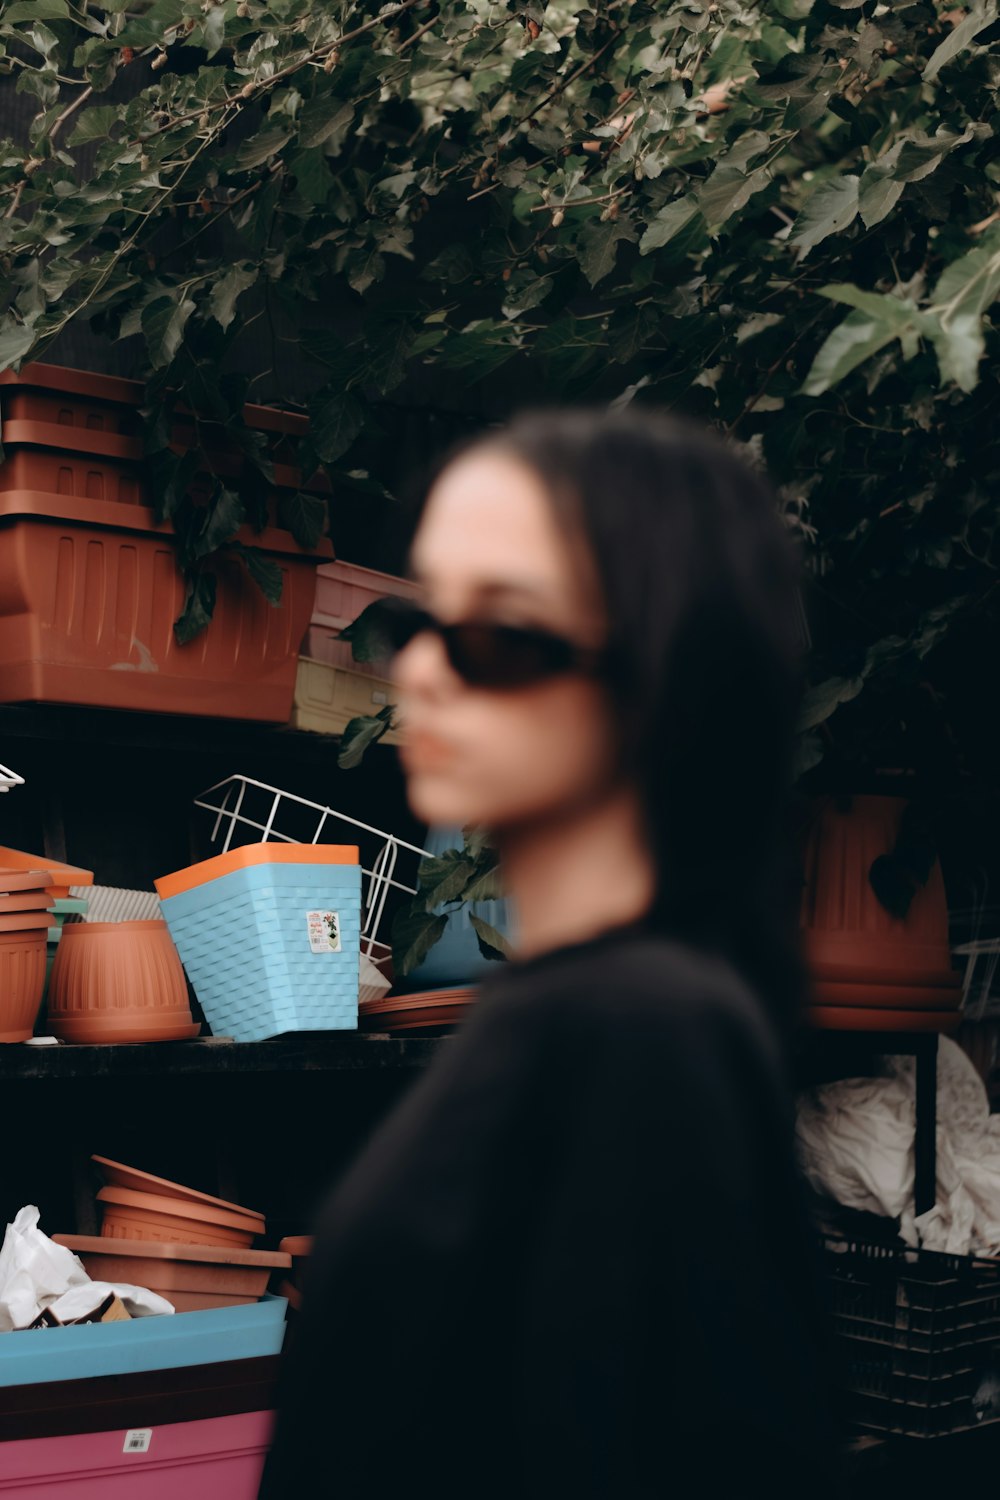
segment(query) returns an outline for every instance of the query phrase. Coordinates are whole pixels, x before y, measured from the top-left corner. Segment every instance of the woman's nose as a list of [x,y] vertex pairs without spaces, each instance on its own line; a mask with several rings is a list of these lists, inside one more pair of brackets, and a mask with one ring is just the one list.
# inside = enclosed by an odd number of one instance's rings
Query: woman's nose
[[439,698],[452,693],[461,682],[450,665],[442,640],[430,631],[423,631],[396,655],[393,666],[393,677],[402,695],[413,700]]

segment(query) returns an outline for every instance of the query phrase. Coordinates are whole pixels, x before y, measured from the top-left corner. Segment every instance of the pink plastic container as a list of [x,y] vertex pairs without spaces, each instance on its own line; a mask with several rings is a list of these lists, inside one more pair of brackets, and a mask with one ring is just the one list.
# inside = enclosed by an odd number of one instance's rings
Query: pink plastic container
[[272,1431],[273,1414],[265,1411],[140,1429],[0,1443],[0,1495],[6,1500],[179,1500],[255,1500]]
[[350,643],[338,640],[338,632],[351,624],[371,603],[392,596],[410,599],[417,597],[417,586],[408,580],[337,560],[316,569],[316,600],[310,628],[305,639],[302,654],[327,665],[349,669],[362,674],[385,677],[385,663],[354,661]]

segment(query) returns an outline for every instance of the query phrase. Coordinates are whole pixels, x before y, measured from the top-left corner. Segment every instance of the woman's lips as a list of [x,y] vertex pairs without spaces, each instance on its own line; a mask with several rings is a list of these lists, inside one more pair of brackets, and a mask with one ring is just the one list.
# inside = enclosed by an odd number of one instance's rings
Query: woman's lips
[[407,768],[418,771],[442,769],[453,763],[455,756],[455,748],[446,741],[428,732],[414,729],[408,725],[405,741],[401,748],[401,756]]

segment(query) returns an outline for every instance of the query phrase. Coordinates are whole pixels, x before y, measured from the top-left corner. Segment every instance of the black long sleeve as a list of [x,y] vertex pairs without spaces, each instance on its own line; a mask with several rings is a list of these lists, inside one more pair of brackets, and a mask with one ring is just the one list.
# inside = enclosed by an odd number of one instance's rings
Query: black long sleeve
[[506,969],[489,982],[474,1016],[382,1129],[333,1197],[320,1230],[301,1320],[283,1375],[277,1434],[261,1490],[262,1500],[334,1496],[341,1500],[395,1500],[402,1485],[449,1500],[566,1496],[578,1500],[687,1495],[824,1495],[832,1484],[833,1446],[812,1254],[793,1165],[790,1120],[772,1040],[755,1001],[725,966],[660,939],[632,932]]

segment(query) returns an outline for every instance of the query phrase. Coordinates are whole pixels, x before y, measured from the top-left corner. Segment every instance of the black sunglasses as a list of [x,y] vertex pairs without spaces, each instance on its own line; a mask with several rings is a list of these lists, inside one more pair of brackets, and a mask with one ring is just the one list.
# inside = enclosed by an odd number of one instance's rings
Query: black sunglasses
[[567,639],[543,630],[476,621],[446,623],[409,601],[390,597],[377,604],[376,627],[389,655],[397,654],[419,635],[430,631],[442,641],[451,667],[470,686],[502,689],[528,686],[567,673],[596,674],[604,670],[607,654],[604,650],[582,648]]

